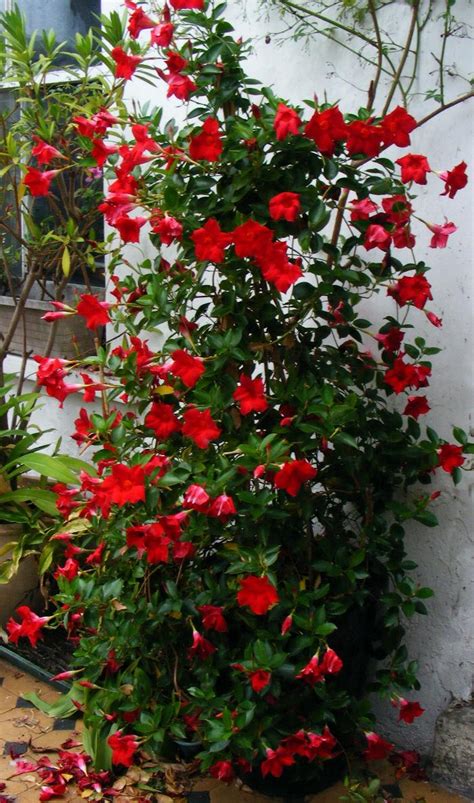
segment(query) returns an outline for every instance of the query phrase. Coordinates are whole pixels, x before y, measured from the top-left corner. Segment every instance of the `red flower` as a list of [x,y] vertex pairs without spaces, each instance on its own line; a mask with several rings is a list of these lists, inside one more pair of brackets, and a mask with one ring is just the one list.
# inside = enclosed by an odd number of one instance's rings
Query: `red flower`
[[412,206],[405,195],[399,194],[382,199],[382,206],[387,215],[388,221],[399,226],[409,221],[412,210]]
[[178,73],[183,71],[187,67],[189,63],[187,59],[182,56],[178,52],[168,51],[166,58],[166,63],[168,70],[172,73]]
[[98,166],[102,168],[110,155],[117,152],[118,148],[116,145],[107,145],[103,140],[99,139],[93,139],[93,147],[91,151],[91,155],[95,160]]
[[128,32],[133,39],[137,39],[139,35],[143,30],[155,28],[156,24],[141,8],[136,8],[131,16],[130,16],[128,24]]
[[438,464],[442,469],[448,473],[452,473],[454,469],[463,465],[464,459],[462,455],[463,451],[462,447],[452,444],[444,444],[437,450],[438,456]]
[[273,240],[273,232],[268,228],[251,219],[236,228],[232,235],[235,248],[235,252],[238,257],[261,257]]
[[274,243],[270,243],[265,251],[261,256],[257,257],[257,261],[263,276],[266,280],[274,285],[278,291],[284,293],[303,275],[302,272],[299,258],[296,263],[292,263],[288,260],[287,253],[288,245],[284,242],[278,242]]
[[325,654],[321,663],[321,667],[322,671],[326,674],[336,674],[342,669],[343,665],[342,661],[332,648],[328,648],[325,653]]
[[415,718],[419,717],[423,714],[425,709],[421,708],[419,702],[415,701],[409,701],[405,699],[401,698],[399,701],[399,721],[403,721],[409,724],[412,724]]
[[20,616],[22,620],[20,624],[16,622],[13,618],[10,618],[6,625],[7,630],[10,642],[17,644],[20,637],[27,637],[32,647],[35,647],[41,635],[41,629],[47,623],[51,617],[39,617],[27,606],[21,606],[16,609],[16,613]]
[[112,763],[116,765],[122,765],[128,767],[132,765],[134,755],[139,746],[139,743],[136,736],[132,734],[123,734],[122,731],[118,731],[108,737],[107,743],[112,750]]
[[48,395],[59,400],[61,406],[67,396],[77,390],[77,386],[66,385],[64,381],[66,374],[64,370],[64,366],[68,365],[68,361],[57,358],[46,358],[34,354],[33,358],[40,366],[37,373],[37,379],[38,385],[45,387]]
[[274,481],[276,487],[284,490],[290,495],[294,497],[298,494],[303,483],[316,477],[317,471],[306,459],[289,461],[275,474]]
[[304,131],[305,136],[311,138],[315,143],[320,152],[328,156],[332,155],[337,141],[346,139],[347,132],[347,128],[342,114],[337,106],[326,109],[321,112],[316,111],[306,125]]
[[37,136],[33,134],[33,140],[37,143],[32,150],[32,155],[35,156],[39,165],[45,165],[50,163],[53,159],[60,158],[65,158],[56,148],[45,142]]
[[185,10],[189,9],[204,10],[204,0],[170,0],[170,5],[176,10]]
[[390,754],[393,749],[394,745],[390,743],[374,732],[369,732],[365,734],[366,736],[368,746],[362,755],[366,761],[377,760],[381,760],[386,758]]
[[209,657],[216,651],[216,647],[197,631],[193,629],[193,644],[188,650],[190,658],[198,657],[201,660],[205,660]]
[[122,506],[128,503],[134,503],[145,500],[145,472],[142,466],[136,466],[130,467],[124,464],[117,463],[112,466],[111,474],[104,479],[100,487],[100,492],[106,494],[109,502]]
[[458,229],[453,222],[446,222],[446,223],[442,225],[434,224],[427,224],[428,228],[433,232],[433,236],[430,242],[430,248],[446,248],[448,237]]
[[430,166],[426,157],[419,154],[409,154],[395,161],[401,168],[401,179],[403,183],[408,183],[411,181],[423,185],[427,183],[426,176],[431,170]]
[[147,222],[146,218],[142,217],[131,218],[124,214],[120,214],[115,220],[113,224],[117,229],[124,243],[138,243],[140,238],[140,228]]
[[183,414],[184,424],[182,429],[183,435],[193,440],[198,447],[203,449],[207,448],[210,442],[220,436],[221,430],[213,419],[209,407],[202,411],[190,405]]
[[403,361],[403,357],[399,355],[394,362],[391,368],[386,371],[384,378],[384,382],[391,387],[396,394],[400,393],[408,387],[416,386],[418,376],[417,373],[416,366],[411,364],[407,364]]
[[209,516],[218,518],[227,519],[227,517],[234,515],[237,512],[232,498],[225,494],[221,494],[213,500],[207,512]]
[[370,224],[367,228],[364,239],[364,246],[368,251],[374,248],[378,248],[382,250],[386,250],[389,248],[391,240],[391,234],[382,226],[378,224]]
[[308,663],[301,670],[296,676],[297,679],[302,679],[311,686],[315,686],[315,683],[324,681],[324,671],[322,666],[320,663],[318,655],[314,655]]
[[237,600],[240,607],[247,606],[255,615],[263,615],[267,613],[269,609],[279,602],[279,597],[275,588],[269,581],[267,577],[260,577],[253,575],[249,575],[239,581],[240,586],[240,590],[237,595]]
[[90,294],[80,294],[80,301],[77,306],[77,313],[86,319],[86,327],[90,329],[94,329],[110,322],[110,317],[108,311],[113,304],[100,300],[97,296]]
[[270,684],[271,680],[271,672],[262,669],[258,669],[250,672],[249,677],[250,684],[254,692],[258,693],[264,689]]
[[281,635],[285,635],[288,633],[292,626],[293,622],[293,618],[291,614],[284,619],[284,620],[281,627]]
[[433,325],[438,328],[442,327],[442,319],[441,319],[432,312],[424,310],[425,314],[427,318],[430,322]]
[[221,263],[225,257],[225,247],[229,245],[232,241],[232,235],[222,232],[218,222],[215,218],[211,218],[200,228],[196,230],[190,235],[194,243],[196,259],[202,261],[210,261],[216,264]]
[[168,562],[169,554],[169,546],[171,539],[164,535],[164,529],[158,521],[150,525],[146,526],[144,537],[144,545],[147,562],[151,564],[164,563]]
[[174,30],[174,26],[172,23],[164,22],[155,26],[152,31],[151,36],[150,45],[156,45],[160,47],[168,47],[172,41]]
[[447,195],[451,198],[454,198],[458,190],[463,188],[468,184],[468,179],[466,172],[467,164],[463,161],[455,166],[451,171],[447,171],[440,174],[441,179],[445,182],[445,191],[440,195]]
[[276,134],[277,140],[282,140],[291,134],[296,136],[299,132],[299,128],[301,125],[301,120],[296,111],[282,103],[279,103],[273,124]]
[[77,575],[79,570],[79,565],[77,561],[70,557],[63,566],[58,568],[54,575],[56,579],[60,576],[64,577],[68,582],[72,581]]
[[240,374],[239,383],[237,389],[233,392],[233,397],[239,405],[240,412],[244,415],[254,412],[262,412],[267,409],[268,405],[265,396],[265,390],[263,380],[259,377],[252,379],[244,374]]
[[352,201],[349,207],[351,210],[351,221],[354,222],[358,220],[364,220],[369,218],[371,214],[375,213],[379,208],[377,204],[368,198],[365,199]]
[[183,226],[178,220],[173,217],[166,214],[164,215],[158,210],[155,211],[151,219],[152,231],[158,235],[163,245],[169,246],[175,241],[181,239],[183,232]]
[[325,725],[322,735],[309,732],[307,735],[308,741],[307,756],[309,760],[313,760],[317,758],[322,759],[329,759],[333,758],[333,752],[337,744],[337,740],[331,733],[327,725]]
[[211,605],[202,605],[197,607],[198,610],[202,617],[203,627],[207,630],[214,630],[218,632],[228,632],[228,626],[223,615],[223,607]]
[[141,56],[128,55],[121,46],[117,46],[112,49],[111,53],[112,59],[116,62],[115,73],[115,77],[127,80],[131,78],[139,64],[143,61]]
[[160,440],[164,440],[169,437],[172,433],[180,430],[181,426],[175,414],[172,405],[160,402],[153,402],[150,410],[147,414],[144,421],[145,426],[153,430],[155,434]]
[[300,198],[299,193],[289,192],[283,192],[271,197],[269,204],[269,212],[272,219],[277,220],[283,219],[289,222],[294,222],[296,219],[301,209]]
[[384,132],[380,126],[372,125],[369,121],[355,120],[347,125],[347,150],[350,155],[363,154],[369,157],[375,157],[380,153]]
[[275,750],[268,748],[266,751],[266,759],[261,764],[261,771],[264,778],[268,775],[278,778],[281,776],[285,768],[294,764],[295,763],[295,759],[285,748],[280,746]]
[[96,548],[96,549],[91,552],[86,559],[86,563],[89,565],[98,565],[102,562],[102,558],[104,550],[106,545],[104,541],[101,541]]
[[412,233],[408,225],[396,228],[392,233],[393,245],[397,248],[413,248],[416,242],[415,236]]
[[173,96],[181,100],[187,100],[196,88],[196,84],[189,76],[176,73],[172,73],[168,75],[163,74],[162,76],[167,83],[168,84],[167,97],[171,97]]
[[192,484],[187,489],[183,497],[183,504],[187,507],[200,511],[203,511],[207,509],[210,497],[203,487],[197,484]]
[[410,145],[410,138],[409,134],[417,127],[417,122],[403,107],[397,106],[394,110],[385,116],[381,122],[383,141],[385,146],[396,145],[400,147],[405,147]]
[[57,174],[57,170],[44,171],[42,172],[32,167],[28,167],[27,172],[22,182],[29,188],[31,195],[36,197],[49,195],[50,185],[53,179]]
[[211,776],[216,779],[220,781],[225,783],[229,783],[233,781],[235,777],[235,773],[230,761],[218,761],[210,767],[209,771]]
[[171,353],[172,361],[168,368],[172,374],[180,378],[185,385],[190,388],[194,386],[205,371],[205,367],[202,359],[198,357],[194,357],[183,349],[178,349]]
[[420,415],[428,413],[431,408],[428,403],[426,396],[409,396],[407,404],[403,412],[403,414],[411,416],[417,420]]
[[219,124],[216,118],[208,117],[204,123],[199,134],[194,135],[191,139],[189,149],[189,153],[192,159],[197,160],[218,161],[222,152],[223,147],[219,130]]
[[425,275],[417,274],[411,277],[407,276],[402,277],[393,285],[388,288],[387,294],[393,297],[398,305],[402,307],[411,302],[417,309],[423,309],[428,299],[432,300],[431,289],[431,285],[424,276]]
[[391,327],[387,332],[376,335],[375,339],[381,344],[383,349],[387,351],[394,352],[398,351],[404,338],[404,333],[397,327]]

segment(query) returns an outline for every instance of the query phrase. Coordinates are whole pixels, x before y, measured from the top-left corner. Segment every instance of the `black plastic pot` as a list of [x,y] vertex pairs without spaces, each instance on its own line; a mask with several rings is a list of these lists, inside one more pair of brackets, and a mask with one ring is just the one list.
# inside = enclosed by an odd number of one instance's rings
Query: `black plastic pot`
[[312,777],[308,777],[309,770],[302,764],[287,768],[280,778],[269,777],[263,778],[259,769],[241,776],[244,783],[255,791],[273,797],[284,798],[285,803],[298,803],[303,800],[306,795],[319,793],[325,790],[342,779],[347,771],[347,765],[344,757],[340,756],[320,764],[319,768],[311,767]]
[[201,742],[183,740],[174,739],[173,741],[176,746],[178,756],[185,761],[191,762],[196,756],[203,748],[203,746]]
[[[343,670],[328,681],[356,699],[363,696],[370,674],[370,666],[372,659],[371,645],[373,640],[377,606],[376,595],[364,605],[353,607],[336,620],[337,629],[328,640],[329,644],[343,660]],[[280,778],[268,777],[264,779],[259,768],[241,777],[246,784],[256,791],[269,796],[284,797],[286,802],[302,800],[305,795],[316,794],[323,791],[344,778],[347,771],[347,762],[342,754],[335,758],[316,764],[297,760],[297,764],[284,770]],[[346,721],[340,720],[332,731],[347,749],[351,747],[354,734],[351,733]],[[296,681],[292,693],[295,699],[307,694],[309,690]],[[311,698],[307,697],[307,704],[311,706]]]

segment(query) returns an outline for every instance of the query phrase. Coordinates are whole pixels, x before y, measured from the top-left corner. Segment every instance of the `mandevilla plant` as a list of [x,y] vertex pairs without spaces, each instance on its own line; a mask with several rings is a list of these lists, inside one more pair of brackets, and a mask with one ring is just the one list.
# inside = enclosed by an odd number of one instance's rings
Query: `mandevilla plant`
[[[223,17],[225,4],[204,6],[203,0],[175,0],[160,10],[128,1],[128,37],[117,13],[108,21],[106,62],[124,83],[138,69],[167,83],[167,95],[189,103],[185,124],[162,123],[160,110],[136,107],[128,120],[103,113],[76,122],[76,129],[106,161],[110,181],[101,209],[123,244],[152,241],[156,256],[131,262],[129,253],[112,259],[109,302],[84,293],[77,308],[56,305],[54,316],[80,314],[90,329],[107,323],[111,340],[83,363],[39,357],[38,383],[60,402],[77,389],[67,376],[83,367],[90,373],[88,402],[100,394],[102,411],[81,410],[74,437],[95,465],[77,487],[56,485],[57,506],[65,522],[45,546],[57,583],[53,614],[38,618],[26,609],[7,626],[11,642],[25,636],[35,643],[43,626],[64,624],[75,645],[72,697],[85,715],[86,749],[95,752],[97,766],[130,766],[143,750],[156,756],[175,756],[177,742],[193,742],[201,771],[228,782],[236,775],[269,791],[322,789],[347,770],[346,754],[360,754],[365,761],[386,757],[394,747],[377,734],[366,692],[375,690],[392,701],[400,719],[411,723],[424,709],[404,694],[419,687],[403,641],[406,618],[427,612],[423,601],[433,592],[416,584],[403,544],[407,520],[436,525],[429,486],[438,471],[448,472],[457,483],[471,445],[462,429],[455,429],[453,444],[418,423],[428,411],[432,349],[415,332],[420,315],[438,327],[425,263],[414,257],[414,187],[428,181],[451,198],[467,183],[465,163],[438,174],[421,154],[380,156],[386,149],[407,148],[417,121],[400,106],[380,118],[372,108],[345,114],[336,106],[306,102],[306,110],[292,107],[243,72],[244,47]],[[456,225],[426,223],[420,246],[445,247]],[[377,293],[393,298],[393,312],[377,323],[364,318]],[[159,349],[152,347],[146,333],[166,326]],[[370,658],[382,661],[368,684]],[[118,152],[103,141],[106,135],[119,142]]]

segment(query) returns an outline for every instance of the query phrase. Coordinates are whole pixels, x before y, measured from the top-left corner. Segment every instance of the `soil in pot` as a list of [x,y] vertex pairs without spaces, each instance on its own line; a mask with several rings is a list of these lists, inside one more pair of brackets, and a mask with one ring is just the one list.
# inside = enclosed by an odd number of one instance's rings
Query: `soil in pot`
[[43,636],[38,642],[35,648],[31,647],[27,639],[21,639],[18,645],[10,643],[6,645],[10,651],[28,660],[48,672],[52,677],[71,668],[70,666],[73,649],[73,645],[67,639],[65,629],[59,628],[53,631],[43,630]]

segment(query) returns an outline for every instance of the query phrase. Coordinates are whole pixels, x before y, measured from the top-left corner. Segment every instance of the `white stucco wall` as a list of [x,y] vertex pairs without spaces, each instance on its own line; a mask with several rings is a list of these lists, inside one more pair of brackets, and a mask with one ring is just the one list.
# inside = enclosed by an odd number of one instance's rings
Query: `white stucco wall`
[[[419,563],[417,577],[421,584],[435,587],[436,597],[428,602],[430,617],[418,617],[409,624],[408,644],[412,657],[419,660],[422,690],[415,696],[426,710],[423,717],[410,726],[397,726],[395,710],[389,705],[377,705],[381,720],[380,730],[399,744],[425,753],[430,751],[436,717],[453,697],[467,699],[473,690],[474,664],[474,546],[470,476],[466,474],[462,485],[455,489],[447,476],[438,476],[437,486],[444,492],[433,508],[439,516],[440,527],[433,530],[419,526],[410,526],[408,545],[410,556]],[[421,314],[415,319],[421,335],[445,349],[435,360],[435,369],[429,392],[431,425],[444,437],[450,438],[453,423],[469,430],[473,380],[472,271],[472,191],[474,184],[474,155],[472,147],[472,102],[452,109],[412,135],[411,152],[428,154],[433,169],[444,170],[464,159],[470,164],[470,184],[453,200],[438,197],[443,185],[432,176],[417,208],[422,217],[441,224],[445,215],[459,225],[459,231],[452,237],[446,250],[430,250],[428,232],[421,229],[416,254],[434,267],[430,276],[434,299],[430,306],[445,321],[441,331],[434,329]],[[248,68],[254,76],[274,86],[277,93],[294,102],[317,95],[339,103],[344,111],[354,111],[365,102],[369,71],[343,51],[319,39],[308,49],[302,43],[264,44],[265,34],[283,30],[282,22],[275,15],[267,21],[259,16],[257,0],[246,0],[244,16],[239,0],[229,0],[229,15],[236,28],[236,36],[253,37],[256,46]],[[158,104],[164,100],[165,88],[153,89],[134,80],[128,84],[128,98],[149,99]],[[455,57],[461,73],[472,69],[471,41],[456,39]],[[389,23],[396,28],[407,24],[408,6],[400,1],[389,8]],[[73,401],[67,400],[68,416],[58,416],[56,400],[48,410],[48,421],[60,426],[73,420]],[[416,90],[430,85],[430,39],[428,35],[421,67],[422,80]],[[458,78],[448,78],[446,84],[447,97],[454,97],[467,89]],[[458,0],[455,9],[458,17],[468,19],[470,4],[465,0]],[[417,116],[424,116],[432,107],[421,101],[410,110]],[[104,0],[102,10],[122,9],[119,0]],[[179,119],[180,113],[174,102],[168,115]],[[439,30],[431,33],[433,47],[439,39]],[[372,313],[376,318],[379,304],[375,303]]]

